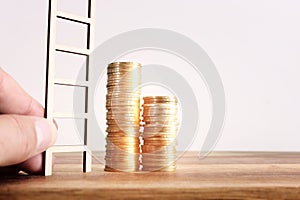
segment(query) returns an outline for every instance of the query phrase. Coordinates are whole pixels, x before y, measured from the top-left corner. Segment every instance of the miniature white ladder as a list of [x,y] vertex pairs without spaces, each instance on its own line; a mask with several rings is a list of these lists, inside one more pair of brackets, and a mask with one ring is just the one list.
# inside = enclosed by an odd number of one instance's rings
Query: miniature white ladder
[[[90,91],[88,90],[89,86],[89,78],[92,74],[92,70],[89,66],[89,57],[94,47],[95,22],[96,0],[88,0],[88,16],[86,17],[76,15],[63,12],[57,10],[57,0],[49,0],[48,30],[48,36],[47,67],[45,109],[45,118],[52,120],[56,118],[73,119],[79,118],[80,119],[84,119],[84,145],[70,145],[54,146],[48,149],[44,154],[43,167],[45,177],[46,176],[52,175],[52,154],[56,152],[83,152],[83,172],[91,172],[92,156],[87,147],[87,138],[89,129],[89,125],[88,121],[89,117],[89,103],[93,97]],[[54,85],[60,85],[72,87],[86,87],[85,98],[85,113],[54,113]],[[82,81],[55,79],[55,56],[57,51],[73,54],[82,55],[86,56],[86,80]],[[86,45],[86,49],[77,48],[77,47],[64,46],[56,44],[56,24],[57,18],[87,25],[88,29]]]

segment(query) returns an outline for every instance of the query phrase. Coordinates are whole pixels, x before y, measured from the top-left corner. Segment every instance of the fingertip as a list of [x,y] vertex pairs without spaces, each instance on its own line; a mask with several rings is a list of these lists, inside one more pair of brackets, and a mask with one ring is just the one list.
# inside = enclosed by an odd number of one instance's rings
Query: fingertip
[[43,158],[42,154],[39,154],[29,159],[18,165],[18,169],[23,171],[29,174],[34,175],[42,175],[43,173]]
[[10,75],[0,68],[0,92],[1,90],[0,97],[0,113],[4,114],[8,114],[27,115],[32,116],[43,117],[44,115],[44,109],[42,105],[34,99],[22,88],[20,86]]
[[[29,159],[18,165],[18,169],[27,173],[31,175],[43,175],[43,154],[39,154]],[[54,166],[56,161],[54,156],[53,155],[52,164],[52,169]]]
[[47,149],[55,143],[57,136],[57,131],[56,127],[52,121],[47,119],[28,116],[8,115],[0,115],[0,144],[0,166],[9,166],[24,162],[23,166],[26,165],[28,159],[34,159],[33,163],[41,163],[38,165],[34,164],[35,168],[29,171],[37,171],[41,170],[42,160],[40,156],[36,158],[31,158],[34,156],[39,154]]
[[37,141],[37,148],[39,152],[40,152],[44,151],[55,143],[57,138],[57,130],[56,126],[52,121],[45,119],[40,119],[35,122],[35,126]]

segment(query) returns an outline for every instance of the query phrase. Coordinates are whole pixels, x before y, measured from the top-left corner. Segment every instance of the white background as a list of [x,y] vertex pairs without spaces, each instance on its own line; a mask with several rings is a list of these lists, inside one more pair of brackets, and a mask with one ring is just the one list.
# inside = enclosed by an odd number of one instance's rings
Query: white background
[[[172,30],[188,36],[204,48],[215,64],[223,81],[227,100],[226,104],[227,114],[222,136],[216,146],[215,150],[292,151],[300,151],[300,116],[300,87],[300,55],[300,1],[296,0],[154,0],[97,0],[97,13],[96,46],[115,35],[123,32],[141,28],[160,28]],[[48,1],[44,0],[29,0],[25,1],[15,0],[1,0],[0,7],[0,66],[14,77],[25,89],[30,94],[44,105],[46,54],[46,45]],[[198,89],[198,97],[204,100],[200,106],[201,114],[200,118],[201,126],[197,139],[192,146],[191,150],[199,150],[209,123],[209,105],[204,85],[200,83],[193,88]],[[69,25],[63,25],[59,24],[58,43],[69,43],[80,46],[83,42],[77,39],[83,33],[83,29]],[[84,15],[84,0],[58,0],[60,9]],[[144,52],[128,58],[140,58],[140,62],[147,62],[152,59],[160,57],[156,62],[162,61],[181,67],[180,61],[176,62],[171,57]],[[71,143],[76,141],[65,134],[61,134],[58,143]]]

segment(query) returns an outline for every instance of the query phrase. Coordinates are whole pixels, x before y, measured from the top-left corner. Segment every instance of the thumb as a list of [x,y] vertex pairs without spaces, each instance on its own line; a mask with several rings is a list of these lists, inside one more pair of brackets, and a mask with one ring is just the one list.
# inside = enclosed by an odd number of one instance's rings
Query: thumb
[[55,143],[57,135],[57,130],[54,124],[50,121],[46,119],[35,117],[30,116],[10,115],[1,115],[0,118],[0,166],[7,166],[20,163],[42,152]]

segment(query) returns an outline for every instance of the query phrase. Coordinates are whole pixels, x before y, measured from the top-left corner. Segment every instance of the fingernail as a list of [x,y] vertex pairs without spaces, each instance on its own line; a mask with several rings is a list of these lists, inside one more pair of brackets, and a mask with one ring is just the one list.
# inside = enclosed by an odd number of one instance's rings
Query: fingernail
[[38,151],[42,152],[55,143],[57,134],[57,130],[54,124],[50,121],[46,119],[42,119],[35,122],[35,126],[37,141],[37,147]]
[[53,119],[53,122],[56,127],[57,131],[58,129],[58,125],[55,119]]

